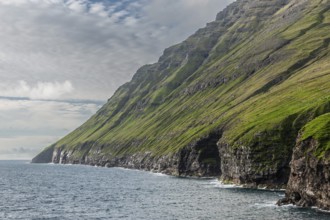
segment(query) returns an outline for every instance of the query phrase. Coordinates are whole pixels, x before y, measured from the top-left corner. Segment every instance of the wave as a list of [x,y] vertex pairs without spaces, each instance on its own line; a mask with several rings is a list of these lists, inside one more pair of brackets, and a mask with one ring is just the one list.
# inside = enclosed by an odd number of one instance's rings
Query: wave
[[163,173],[155,172],[149,172],[152,174],[156,176],[166,177],[170,176],[168,175]]
[[330,210],[325,210],[314,206],[310,208],[312,208],[312,209],[318,212],[320,212],[329,214],[330,212]]
[[221,181],[220,181],[216,179],[212,180],[208,183],[212,186],[218,188],[225,188],[223,189],[230,188],[243,188],[243,186],[242,185],[230,184],[226,184]]

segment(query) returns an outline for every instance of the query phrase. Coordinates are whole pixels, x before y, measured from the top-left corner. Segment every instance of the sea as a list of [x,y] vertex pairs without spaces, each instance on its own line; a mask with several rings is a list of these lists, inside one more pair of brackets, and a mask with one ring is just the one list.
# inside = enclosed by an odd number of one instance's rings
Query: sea
[[217,179],[207,179],[179,178],[156,173],[118,168],[108,168],[76,165],[32,164],[27,161],[0,161],[0,219],[64,220],[69,219],[103,220],[107,219],[158,220],[167,219],[171,220],[198,219],[206,220],[220,219],[229,220],[233,219],[252,220],[309,219],[330,219],[330,213],[311,208],[301,208],[290,205],[279,207],[275,205],[276,201],[284,197],[284,192],[276,191],[246,189],[238,186],[221,184]]

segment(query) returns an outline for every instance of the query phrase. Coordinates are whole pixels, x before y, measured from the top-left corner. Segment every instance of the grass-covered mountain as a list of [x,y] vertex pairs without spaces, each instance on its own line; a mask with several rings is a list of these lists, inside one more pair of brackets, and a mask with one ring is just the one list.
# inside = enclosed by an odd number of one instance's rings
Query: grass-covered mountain
[[[272,187],[285,185],[289,178],[292,153],[295,146],[303,140],[314,140],[315,144],[310,152],[317,160],[330,161],[330,126],[330,69],[330,0],[238,0],[217,15],[216,20],[210,23],[183,42],[166,49],[157,63],[144,66],[137,71],[131,81],[121,86],[102,108],[82,126],[42,152],[34,158],[33,162],[73,163],[94,164],[105,166],[121,166],[160,171],[178,175],[221,176],[221,180],[254,186],[265,184]],[[329,161],[322,164],[329,167]]]

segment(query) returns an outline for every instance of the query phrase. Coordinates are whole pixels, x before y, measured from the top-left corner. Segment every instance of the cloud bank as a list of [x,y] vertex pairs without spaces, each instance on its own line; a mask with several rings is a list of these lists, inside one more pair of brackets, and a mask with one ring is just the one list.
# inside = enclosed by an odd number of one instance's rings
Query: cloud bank
[[15,85],[5,84],[0,84],[0,93],[2,96],[9,97],[26,97],[32,99],[58,99],[62,97],[64,97],[64,95],[69,95],[74,89],[72,83],[69,81],[64,81],[63,83],[57,82],[38,82],[34,85],[33,86],[29,85],[26,81],[22,80]]

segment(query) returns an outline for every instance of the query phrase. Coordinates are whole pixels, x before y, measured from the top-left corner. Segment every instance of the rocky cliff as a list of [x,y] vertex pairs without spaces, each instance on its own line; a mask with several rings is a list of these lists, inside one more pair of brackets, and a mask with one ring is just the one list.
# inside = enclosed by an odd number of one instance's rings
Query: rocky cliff
[[[116,166],[150,170],[183,176],[218,176],[224,181],[255,187],[281,188],[286,186],[289,178],[288,196],[297,191],[293,184],[311,185],[295,177],[295,160],[301,156],[295,153],[302,145],[309,149],[315,148],[313,138],[296,143],[297,137],[305,131],[308,124],[330,111],[330,51],[329,47],[330,5],[329,0],[237,0],[217,15],[216,20],[208,24],[183,42],[166,49],[157,63],[144,66],[137,71],[131,81],[121,86],[102,108],[83,125],[35,157],[32,162],[77,163],[111,167]],[[329,156],[326,141],[322,141],[317,144],[319,152],[316,163],[326,167]],[[291,201],[299,205],[317,205],[328,208],[315,200],[310,203]],[[312,172],[312,158],[305,162],[306,173]],[[327,175],[328,168],[321,168],[318,175]],[[325,183],[322,179],[316,187],[322,189]],[[325,126],[317,132],[329,132],[329,128]],[[308,195],[298,192],[301,198]],[[316,195],[323,198],[324,194]],[[322,140],[330,137],[324,136]]]
[[297,143],[294,149],[291,164],[291,172],[286,193],[286,198],[279,201],[280,206],[282,204],[292,203],[303,207],[316,206],[322,209],[330,210],[330,130],[330,114],[326,114],[317,118],[306,125],[297,139]]

